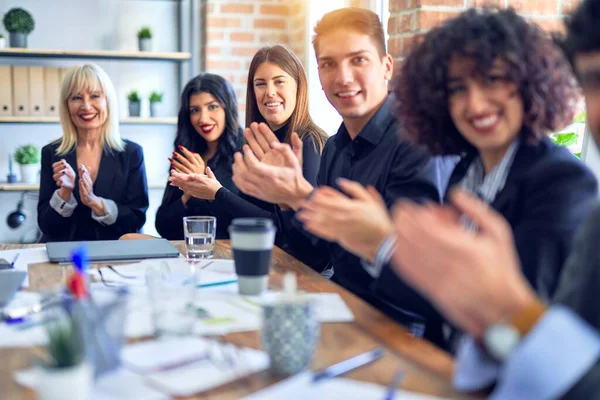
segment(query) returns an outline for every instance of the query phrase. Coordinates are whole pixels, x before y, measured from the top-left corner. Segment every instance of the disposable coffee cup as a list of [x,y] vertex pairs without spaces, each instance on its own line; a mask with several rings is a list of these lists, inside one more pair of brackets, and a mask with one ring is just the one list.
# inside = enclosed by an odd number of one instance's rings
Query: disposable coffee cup
[[268,285],[268,278],[274,240],[276,230],[271,219],[260,218],[241,218],[234,219],[228,229],[229,231],[234,258],[236,273],[238,277],[239,293],[243,295],[258,295],[265,291]]

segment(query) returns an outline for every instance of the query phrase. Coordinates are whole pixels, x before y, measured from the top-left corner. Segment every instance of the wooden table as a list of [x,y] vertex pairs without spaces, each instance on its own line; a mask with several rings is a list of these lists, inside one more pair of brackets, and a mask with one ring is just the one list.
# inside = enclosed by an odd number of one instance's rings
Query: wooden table
[[[381,360],[350,373],[345,377],[386,385],[391,381],[398,368],[402,368],[406,374],[400,388],[436,395],[457,398],[471,398],[453,391],[449,383],[454,363],[449,355],[428,342],[409,336],[405,329],[348,291],[322,277],[311,269],[276,247],[273,253],[269,283],[270,289],[281,290],[283,273],[290,271],[297,273],[299,289],[311,292],[338,292],[355,315],[354,323],[327,323],[322,325],[320,342],[313,364],[313,369],[320,369],[381,345],[389,350]],[[28,361],[30,353],[44,351],[40,348],[9,349],[3,348],[0,352],[0,399],[35,399],[35,393],[24,389],[15,383],[12,376],[13,371],[28,367]],[[193,398],[212,399],[235,399],[256,391],[276,381],[265,371],[215,389]],[[29,268],[30,290],[49,289],[63,283],[71,267],[54,264],[31,264]],[[223,340],[239,345],[260,349],[259,332],[245,332],[226,335]],[[229,241],[217,241],[214,258],[233,258]],[[0,250],[37,246],[0,245]],[[173,242],[181,248],[183,242]]]

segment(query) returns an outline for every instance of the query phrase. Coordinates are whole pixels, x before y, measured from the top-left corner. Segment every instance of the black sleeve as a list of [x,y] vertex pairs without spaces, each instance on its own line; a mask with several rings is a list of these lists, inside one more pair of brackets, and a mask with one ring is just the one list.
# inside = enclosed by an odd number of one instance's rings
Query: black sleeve
[[215,199],[214,201],[219,217],[224,217],[229,219],[238,218],[265,218],[274,219],[275,206],[272,204],[272,210],[267,210],[253,203],[251,197],[243,194],[235,194],[223,186],[215,195]]
[[117,230],[120,234],[137,232],[144,226],[146,219],[146,211],[149,205],[148,189],[147,184],[143,152],[142,147],[132,142],[128,142],[126,151],[131,152],[128,158],[128,170],[127,189],[124,200],[121,202],[115,201],[118,208],[118,214],[116,222],[110,227]]
[[190,198],[184,207],[181,198],[183,193],[180,189],[171,186],[167,183],[165,190],[165,195],[162,202],[157,211],[155,222],[155,226],[161,237],[171,240],[183,240],[184,236],[182,222],[183,217],[191,215],[216,215],[214,211],[210,206],[208,201],[195,198]]
[[513,228],[514,239],[524,274],[543,301],[549,301],[556,291],[563,265],[571,252],[575,232],[584,221],[597,199],[597,180],[588,169],[568,153],[568,158],[561,162],[554,161],[551,165],[539,165],[539,172],[532,173],[523,196],[524,201],[521,206],[524,211],[522,219]]
[[[282,210],[277,206],[276,213],[276,223],[286,245],[286,251],[305,264],[319,272],[323,271],[327,267],[330,262],[330,257],[329,252],[331,243],[312,234],[304,229],[302,224],[295,216],[296,214],[294,210]],[[326,168],[320,164],[322,158],[326,160],[327,144],[323,151],[323,155],[318,154],[316,145],[311,137],[310,142],[304,142],[303,151],[303,173],[305,177],[315,188],[319,186],[320,182],[325,182],[327,174]],[[313,183],[307,175],[313,169],[318,161],[318,170],[316,174],[316,178]],[[307,163],[306,156],[311,161]],[[307,170],[308,163],[310,166]]]
[[598,245],[598,239],[600,235],[600,206],[597,206],[589,215],[586,222],[578,233],[572,251],[563,268],[558,287],[552,301],[561,304],[570,308],[596,329],[600,329],[600,303],[598,299],[598,289],[600,285],[600,249]]
[[57,188],[56,184],[52,177],[53,173],[52,165],[54,161],[54,146],[48,145],[42,149],[41,162],[41,173],[40,180],[39,199],[37,209],[38,215],[37,219],[40,229],[46,236],[53,237],[61,237],[72,230],[73,225],[75,222],[73,216],[69,217],[63,217],[50,206],[49,202]]
[[318,148],[318,145],[312,136],[308,135],[303,139],[303,161],[302,168],[304,177],[313,187],[317,187],[317,177],[320,166],[321,160],[321,153]]

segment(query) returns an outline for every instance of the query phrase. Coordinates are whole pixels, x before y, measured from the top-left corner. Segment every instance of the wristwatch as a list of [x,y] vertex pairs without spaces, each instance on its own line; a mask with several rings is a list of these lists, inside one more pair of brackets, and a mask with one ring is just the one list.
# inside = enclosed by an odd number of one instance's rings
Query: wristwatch
[[488,327],[483,334],[482,341],[483,347],[486,353],[493,359],[499,362],[504,362],[510,355],[518,345],[523,337],[529,333],[546,311],[546,306],[538,300],[535,300],[530,303],[514,314]]

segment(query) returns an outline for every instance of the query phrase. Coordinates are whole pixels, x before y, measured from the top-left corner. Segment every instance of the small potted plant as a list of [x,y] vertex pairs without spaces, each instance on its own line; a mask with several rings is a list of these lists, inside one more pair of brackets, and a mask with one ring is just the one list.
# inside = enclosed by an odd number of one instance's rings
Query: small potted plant
[[3,34],[0,33],[0,49],[6,48],[6,40]]
[[150,116],[153,117],[158,117],[160,102],[161,104],[163,98],[163,94],[162,92],[152,91],[149,97],[150,107]]
[[14,156],[16,162],[20,165],[21,179],[22,183],[38,183],[38,177],[40,156],[38,148],[31,144],[18,147]]
[[152,36],[152,32],[150,28],[146,26],[140,29],[137,34],[138,38],[139,50],[142,51],[152,51],[152,41],[151,43]]
[[137,90],[132,90],[128,93],[127,97],[129,102],[129,113],[130,117],[140,117],[141,101],[141,99]]
[[5,28],[9,33],[9,37],[10,47],[21,48],[27,48],[27,36],[35,29],[35,23],[31,14],[22,8],[11,8],[4,16],[3,21]]
[[37,391],[41,400],[73,400],[90,398],[93,379],[93,370],[90,363],[85,360],[86,352],[81,329],[77,318],[73,315],[69,315],[65,318],[48,322],[46,328],[48,336],[47,350],[49,361],[41,366],[38,374]]

